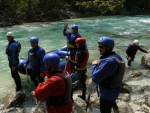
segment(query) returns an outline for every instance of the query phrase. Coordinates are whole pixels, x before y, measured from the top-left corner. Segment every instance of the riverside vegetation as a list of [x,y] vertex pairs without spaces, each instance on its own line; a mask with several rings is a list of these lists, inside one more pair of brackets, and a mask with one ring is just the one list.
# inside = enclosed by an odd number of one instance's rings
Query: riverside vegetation
[[0,27],[16,25],[16,24],[20,24],[28,22],[42,22],[57,21],[65,19],[85,17],[95,16],[110,15],[126,15],[145,14],[150,14],[150,0],[58,0],[57,2],[54,0],[0,0],[0,15],[1,13],[0,20]]

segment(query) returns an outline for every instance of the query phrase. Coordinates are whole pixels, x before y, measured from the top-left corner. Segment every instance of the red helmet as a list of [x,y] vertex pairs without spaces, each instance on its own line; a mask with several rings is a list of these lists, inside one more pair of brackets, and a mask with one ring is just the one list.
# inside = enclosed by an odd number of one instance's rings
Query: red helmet
[[76,39],[75,42],[81,44],[85,45],[86,43],[86,39],[82,37],[80,37]]

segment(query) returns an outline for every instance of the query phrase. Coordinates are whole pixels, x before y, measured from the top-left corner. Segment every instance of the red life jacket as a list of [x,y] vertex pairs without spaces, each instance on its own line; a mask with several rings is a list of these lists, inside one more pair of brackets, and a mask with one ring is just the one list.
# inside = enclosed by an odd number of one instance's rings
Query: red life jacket
[[[88,63],[89,54],[88,50],[84,51],[86,52],[86,57],[85,58],[81,63],[79,67],[76,67],[75,65],[75,69],[78,70],[85,70],[86,69],[87,61]],[[78,52],[76,52],[75,58],[75,62],[77,60],[78,56]]]
[[131,49],[132,55],[135,55],[138,49],[138,47],[134,44],[130,45],[132,46],[132,51]]
[[[57,73],[52,76],[58,76],[62,77],[65,81],[66,85],[66,90],[63,95],[57,96],[51,96],[46,98],[45,101],[46,101],[48,105],[57,106],[65,105],[66,104],[70,101],[71,95],[72,85],[72,81],[69,73],[65,71],[61,72],[63,73]],[[46,76],[48,75],[48,72],[45,72]]]

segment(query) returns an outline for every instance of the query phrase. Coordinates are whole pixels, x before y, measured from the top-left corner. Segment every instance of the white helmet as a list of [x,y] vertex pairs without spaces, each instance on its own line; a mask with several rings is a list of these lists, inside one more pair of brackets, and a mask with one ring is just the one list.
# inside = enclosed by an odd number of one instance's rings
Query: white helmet
[[132,42],[136,45],[139,45],[139,41],[138,40],[134,40],[134,42]]
[[5,35],[7,36],[14,37],[13,33],[11,32],[9,32]]

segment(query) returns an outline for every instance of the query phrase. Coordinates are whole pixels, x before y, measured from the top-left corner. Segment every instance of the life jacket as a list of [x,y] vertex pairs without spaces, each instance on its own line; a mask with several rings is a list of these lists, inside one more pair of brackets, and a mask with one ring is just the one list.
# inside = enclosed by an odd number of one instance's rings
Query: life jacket
[[67,47],[71,48],[75,48],[75,42],[74,44],[69,42],[67,43]]
[[16,54],[19,54],[21,50],[21,43],[19,41],[15,41],[15,40],[11,43],[9,43],[6,45],[6,49],[5,53],[8,55],[11,55],[11,50],[10,52],[9,46],[13,43],[16,43],[17,47]]
[[109,77],[101,82],[100,84],[102,88],[106,88],[113,89],[119,86],[117,85],[121,83],[122,83],[123,78],[125,71],[125,64],[124,60],[123,62],[116,58],[117,57],[112,56],[111,58],[112,58],[116,61],[119,66],[117,73],[113,76]]
[[132,48],[131,53],[132,51],[132,55],[135,55],[138,49],[138,48],[135,44],[131,44]]
[[29,61],[33,66],[33,67],[37,68],[35,67],[40,65],[40,64],[39,60],[36,55],[37,50],[38,48],[34,51],[31,50],[33,49],[30,50],[28,54],[29,54]]
[[[86,56],[85,58],[81,63],[79,67],[77,67],[75,65],[75,69],[78,70],[85,70],[86,69],[87,61],[88,63],[89,54],[88,50],[85,50],[86,54]],[[78,58],[78,54],[80,53],[76,52],[75,57],[75,62]]]
[[64,73],[57,73],[54,75],[52,76],[58,76],[62,77],[65,81],[66,85],[66,91],[64,92],[65,93],[59,96],[51,96],[45,99],[45,101],[46,101],[48,105],[57,106],[59,106],[67,104],[71,98],[72,83],[72,81],[69,73],[65,71],[62,72]]

